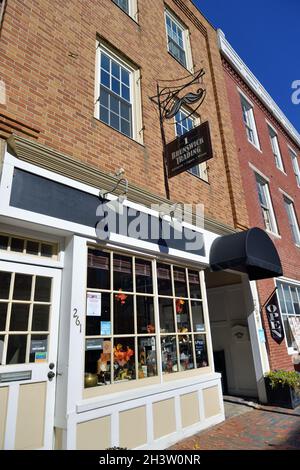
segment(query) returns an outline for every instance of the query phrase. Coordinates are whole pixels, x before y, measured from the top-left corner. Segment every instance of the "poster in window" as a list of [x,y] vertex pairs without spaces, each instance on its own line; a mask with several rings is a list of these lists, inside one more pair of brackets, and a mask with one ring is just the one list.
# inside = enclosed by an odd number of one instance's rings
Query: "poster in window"
[[95,316],[93,317],[101,316],[101,293],[89,292],[87,294],[87,316]]
[[288,318],[290,327],[296,344],[299,353],[300,351],[300,317],[290,317]]

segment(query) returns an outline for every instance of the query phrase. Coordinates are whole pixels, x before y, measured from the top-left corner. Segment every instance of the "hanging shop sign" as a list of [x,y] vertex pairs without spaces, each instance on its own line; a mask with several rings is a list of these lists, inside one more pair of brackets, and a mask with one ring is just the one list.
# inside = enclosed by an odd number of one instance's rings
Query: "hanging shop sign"
[[208,120],[202,124],[192,129],[183,135],[166,145],[166,155],[168,167],[168,177],[171,178],[199,164],[212,158],[213,157],[210,133]]
[[274,340],[279,344],[283,341],[284,337],[284,331],[282,323],[277,295],[275,291],[271,297],[266,305],[266,312],[269,324],[271,335]]

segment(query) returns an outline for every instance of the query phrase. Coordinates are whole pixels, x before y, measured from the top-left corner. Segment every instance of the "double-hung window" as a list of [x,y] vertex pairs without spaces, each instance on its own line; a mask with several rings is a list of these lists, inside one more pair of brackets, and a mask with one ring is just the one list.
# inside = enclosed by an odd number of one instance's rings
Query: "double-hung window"
[[299,166],[298,162],[297,155],[290,147],[289,150],[289,151],[292,161],[293,168],[295,176],[297,182],[297,186],[300,187],[300,173]]
[[103,122],[121,133],[142,143],[140,99],[140,88],[139,71],[122,58],[117,56],[114,52],[110,50],[105,46],[99,43],[97,49],[97,56],[96,67],[97,71],[96,86],[96,101],[95,116]]
[[274,212],[270,195],[268,183],[263,179],[260,175],[256,174],[256,180],[259,200],[262,212],[262,214],[266,230],[273,233],[278,234],[277,226]]
[[284,196],[284,203],[288,218],[290,227],[293,237],[295,244],[300,246],[300,236],[298,223],[295,211],[293,202],[288,197]]
[[[175,116],[176,136],[181,136],[183,135],[197,125],[199,118],[196,118],[186,111],[181,109]],[[188,170],[187,171],[192,174],[208,182],[207,167],[206,161],[202,163],[197,165],[196,165]]]
[[241,102],[243,117],[243,119],[245,126],[248,140],[256,147],[260,149],[259,141],[256,126],[253,109],[253,107],[250,103],[245,97],[241,95]]
[[277,134],[274,129],[270,126],[268,125],[269,134],[270,138],[271,145],[275,161],[276,167],[280,170],[284,172],[284,168],[281,154],[278,139]]
[[166,9],[165,14],[166,29],[167,37],[167,45],[169,53],[185,67],[189,70],[192,70],[192,63],[190,47],[189,40],[189,33],[186,27],[185,27]]
[[295,284],[280,281],[276,281],[278,295],[280,308],[285,332],[285,337],[288,349],[290,353],[297,351],[297,345],[294,337],[292,331],[293,323],[296,323],[300,321],[300,286]]

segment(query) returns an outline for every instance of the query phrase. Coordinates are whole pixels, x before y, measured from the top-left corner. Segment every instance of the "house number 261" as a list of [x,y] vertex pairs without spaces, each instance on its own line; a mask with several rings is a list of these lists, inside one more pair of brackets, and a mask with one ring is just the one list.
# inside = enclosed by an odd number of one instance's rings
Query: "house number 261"
[[73,317],[75,320],[75,325],[79,327],[80,334],[82,331],[82,325],[80,321],[77,308],[74,308],[73,311]]

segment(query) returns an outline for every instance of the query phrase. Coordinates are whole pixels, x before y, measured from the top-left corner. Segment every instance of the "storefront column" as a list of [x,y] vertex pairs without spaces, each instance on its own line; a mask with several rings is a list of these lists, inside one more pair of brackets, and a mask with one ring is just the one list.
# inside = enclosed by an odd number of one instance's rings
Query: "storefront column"
[[[249,281],[243,276],[243,282],[245,295],[248,297],[247,292],[251,291],[254,308],[254,310],[252,305],[252,312],[248,317],[248,323],[253,357],[256,377],[259,401],[266,404],[267,400],[264,379],[264,374],[270,370],[266,346],[262,336],[263,332],[262,324],[260,314],[260,307],[256,283],[255,281]],[[250,283],[250,289],[248,288]]]
[[62,300],[60,333],[59,344],[59,371],[57,392],[56,423],[57,427],[63,427],[66,433],[65,445],[67,449],[76,449],[76,427],[75,420],[71,418],[76,414],[76,405],[82,398],[82,394],[84,371],[84,326],[85,304],[85,292],[87,260],[86,240],[77,236],[66,239],[65,260],[65,264],[62,287]]

